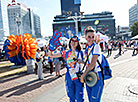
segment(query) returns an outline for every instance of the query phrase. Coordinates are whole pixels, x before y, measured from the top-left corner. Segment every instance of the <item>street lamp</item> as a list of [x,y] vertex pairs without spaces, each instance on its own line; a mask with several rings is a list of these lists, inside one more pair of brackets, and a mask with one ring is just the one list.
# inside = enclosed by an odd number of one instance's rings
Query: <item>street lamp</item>
[[18,16],[16,16],[16,21],[18,28],[18,35],[20,32],[21,18]]
[[75,11],[75,16],[71,16],[72,12],[73,11],[69,11],[66,13],[70,16],[68,17],[73,19],[75,23],[76,35],[78,35],[78,21],[80,21],[83,16],[83,13],[85,12],[80,12],[80,16],[79,17]]

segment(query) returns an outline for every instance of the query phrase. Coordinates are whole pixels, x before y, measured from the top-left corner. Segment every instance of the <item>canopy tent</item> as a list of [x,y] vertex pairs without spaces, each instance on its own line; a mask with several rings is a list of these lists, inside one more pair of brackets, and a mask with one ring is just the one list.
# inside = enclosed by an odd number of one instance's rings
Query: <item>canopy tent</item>
[[101,34],[103,33],[97,32],[96,35],[99,36],[100,36],[101,41],[106,41],[106,43],[109,39],[108,36]]
[[138,35],[137,35],[133,37],[132,36],[131,40],[138,40]]
[[4,43],[5,42],[0,42],[0,49],[3,49]]
[[37,38],[36,40],[38,44],[39,47],[45,47],[43,46],[47,45],[48,42],[44,39],[42,38]]
[[79,38],[81,43],[87,43],[86,39],[84,39],[86,38],[82,36],[80,37]]

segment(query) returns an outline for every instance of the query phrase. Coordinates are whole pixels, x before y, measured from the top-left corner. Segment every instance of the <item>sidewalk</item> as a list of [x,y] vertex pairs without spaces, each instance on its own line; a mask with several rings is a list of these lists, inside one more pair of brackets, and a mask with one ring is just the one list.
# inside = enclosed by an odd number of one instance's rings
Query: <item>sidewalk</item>
[[39,96],[43,93],[46,92],[54,87],[55,87],[61,84],[62,83],[64,83],[64,74],[66,70],[65,68],[61,70],[61,73],[63,77],[57,78],[59,77],[53,76],[52,77],[49,73],[45,73],[44,76],[44,80],[38,80],[38,76],[34,74],[29,74],[23,73],[21,74],[8,77],[1,80],[0,81],[0,102],[32,102],[32,101],[35,97]]
[[[37,75],[33,74],[29,74],[23,73],[8,77],[1,80],[0,81],[0,102],[68,102],[68,98],[66,95],[65,86],[64,75],[66,71],[66,68],[65,68],[61,70],[62,77],[58,78],[59,77],[51,76],[48,71],[44,74],[45,78],[44,80],[38,80],[38,79]],[[113,78],[109,80],[105,81],[105,86],[102,98],[102,102],[138,102],[138,76],[138,55],[136,56],[132,56],[132,51],[126,51],[124,55],[119,56],[118,58],[114,58],[115,55],[117,55],[118,51],[114,51],[112,56],[108,58],[110,64],[113,71]],[[87,95],[85,90],[85,102],[89,102],[87,100]]]

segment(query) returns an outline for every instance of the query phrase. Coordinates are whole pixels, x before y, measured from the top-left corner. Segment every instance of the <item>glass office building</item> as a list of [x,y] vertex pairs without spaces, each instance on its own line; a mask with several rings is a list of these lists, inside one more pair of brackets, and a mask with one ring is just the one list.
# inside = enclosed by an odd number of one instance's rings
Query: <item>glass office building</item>
[[72,15],[75,15],[75,12],[79,15],[81,3],[81,0],[61,0],[61,11],[62,15],[68,15],[67,11],[68,13],[68,11],[72,11]]
[[138,15],[137,11],[138,13],[137,8],[137,4],[136,4],[130,8],[129,11],[129,27],[133,25],[134,22],[138,20]]
[[[41,37],[40,18],[38,15],[34,14],[32,10],[31,9],[26,7],[24,4],[20,3],[16,3],[16,2],[17,1],[13,0],[11,4],[8,5],[8,12],[9,28],[10,34],[15,34],[22,33],[20,34],[27,33],[32,34],[33,37]],[[20,26],[19,27],[19,28],[18,27],[17,22],[16,18],[17,20],[17,15],[20,18],[21,22]],[[19,29],[19,31],[21,32],[18,32],[18,29]]]
[[3,39],[5,38],[3,37],[9,36],[9,29],[8,20],[8,16],[7,13],[8,15],[7,10],[7,6],[10,2],[10,0],[0,0],[0,38]]
[[[113,17],[112,12],[103,12],[101,13],[96,13],[84,15],[82,19],[78,22],[78,32],[79,30],[78,36],[83,36],[84,34],[85,28],[87,28],[87,26],[91,26],[95,29],[96,29],[101,32],[101,33],[106,35],[110,37],[111,39],[115,36],[116,32],[115,23],[114,15]],[[67,15],[66,17],[61,15],[60,16],[56,16],[54,20],[53,21],[53,31],[56,30],[60,31],[63,35],[69,38],[73,35],[77,34],[76,33],[75,27],[75,23],[73,19],[69,18],[68,17]],[[97,20],[99,20],[99,24],[97,26],[93,23]]]
[[[20,3],[16,3],[15,1],[13,2],[12,0],[12,3],[8,5],[8,9],[7,7],[8,11],[9,28],[10,34],[15,34],[22,33],[20,34],[27,33],[31,33],[30,26],[29,14],[28,10],[26,6]],[[19,25],[20,32],[18,32],[18,28],[16,18],[17,20],[17,16],[20,18],[21,22],[20,27]]]

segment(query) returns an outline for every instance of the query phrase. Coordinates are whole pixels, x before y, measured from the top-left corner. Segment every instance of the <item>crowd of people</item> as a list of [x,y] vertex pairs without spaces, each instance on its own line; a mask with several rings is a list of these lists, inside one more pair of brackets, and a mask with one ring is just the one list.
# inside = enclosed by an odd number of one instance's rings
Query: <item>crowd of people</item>
[[119,41],[114,40],[116,41],[111,40],[111,41],[106,42],[108,43],[105,42],[101,48],[103,48],[103,51],[107,51],[108,52],[108,56],[111,56],[112,52],[112,50],[116,50],[119,49],[118,55],[119,53],[119,55],[124,54],[125,50],[124,52],[124,49],[128,50],[126,49],[133,49],[133,51],[132,55],[137,54],[138,54],[138,41],[136,40],[131,41],[129,40],[120,41],[118,40]]

